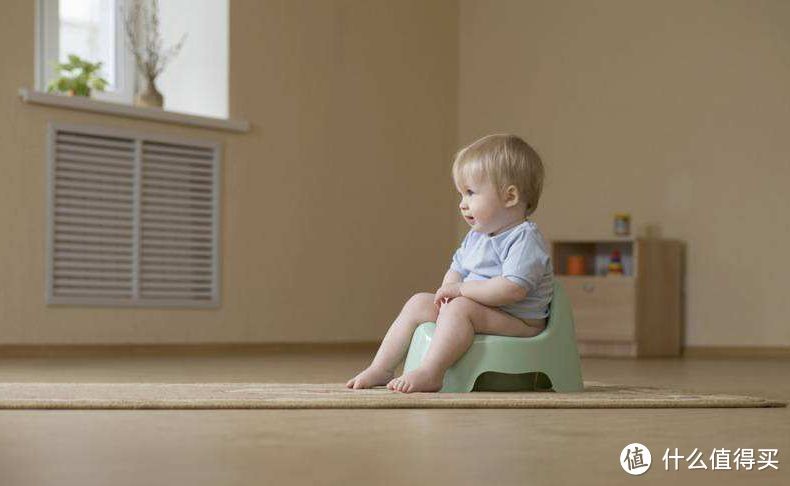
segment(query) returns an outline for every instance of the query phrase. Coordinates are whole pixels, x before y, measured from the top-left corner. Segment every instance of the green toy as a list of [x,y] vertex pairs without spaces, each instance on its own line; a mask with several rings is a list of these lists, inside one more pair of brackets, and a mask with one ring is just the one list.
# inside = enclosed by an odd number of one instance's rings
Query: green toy
[[[474,391],[507,391],[552,389],[556,392],[574,392],[583,391],[580,359],[576,343],[573,317],[570,303],[560,283],[555,278],[553,296],[550,308],[548,323],[544,331],[534,337],[514,337],[478,334],[465,354],[446,371],[440,392],[461,393]],[[416,328],[404,365],[404,373],[418,368],[430,345],[436,326],[435,322],[426,322]]]

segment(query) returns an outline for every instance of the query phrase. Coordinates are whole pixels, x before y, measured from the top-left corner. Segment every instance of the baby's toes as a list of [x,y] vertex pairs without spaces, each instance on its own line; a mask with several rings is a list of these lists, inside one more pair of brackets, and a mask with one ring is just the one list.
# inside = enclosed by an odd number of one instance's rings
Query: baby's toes
[[397,377],[399,378],[396,378],[391,381],[391,385],[392,385],[390,389],[394,391],[399,391],[400,387],[402,386],[402,382],[403,382],[401,377]]
[[360,378],[357,378],[353,386],[353,389],[359,389],[370,388],[370,386],[364,381]]

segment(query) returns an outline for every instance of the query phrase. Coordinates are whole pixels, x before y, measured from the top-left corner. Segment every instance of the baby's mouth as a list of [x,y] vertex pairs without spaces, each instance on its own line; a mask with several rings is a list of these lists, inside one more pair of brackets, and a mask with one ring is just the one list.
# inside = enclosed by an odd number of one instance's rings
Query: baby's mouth
[[474,217],[469,216],[465,216],[465,219],[469,222],[470,222],[474,221]]

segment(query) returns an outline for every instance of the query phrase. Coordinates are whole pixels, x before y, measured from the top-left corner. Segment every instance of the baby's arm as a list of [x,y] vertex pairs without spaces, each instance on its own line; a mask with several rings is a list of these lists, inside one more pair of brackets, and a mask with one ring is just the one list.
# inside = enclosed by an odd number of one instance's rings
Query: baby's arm
[[460,283],[463,279],[462,275],[458,272],[450,268],[446,273],[443,279],[442,284],[443,285],[450,283]]
[[526,298],[527,290],[519,285],[501,276],[485,280],[464,281],[460,273],[450,269],[445,275],[442,286],[437,292],[435,300],[436,305],[443,298],[445,286],[450,286],[456,289],[446,291],[452,294],[464,296],[484,305],[493,307],[511,304]]
[[494,307],[511,304],[524,299],[528,293],[525,288],[501,276],[489,279],[469,281],[463,282],[460,287],[460,292],[462,296],[469,298],[481,304]]

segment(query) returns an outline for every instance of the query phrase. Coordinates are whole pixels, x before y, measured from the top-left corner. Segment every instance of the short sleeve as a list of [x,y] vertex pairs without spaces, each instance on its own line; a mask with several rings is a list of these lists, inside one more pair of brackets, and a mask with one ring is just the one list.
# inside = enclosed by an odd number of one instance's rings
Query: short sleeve
[[469,271],[464,269],[462,264],[464,253],[466,249],[467,243],[469,237],[469,233],[467,233],[460,245],[453,255],[450,267],[450,269],[455,271],[459,273],[464,278],[468,275]]
[[502,276],[524,288],[529,292],[537,287],[549,264],[550,257],[536,238],[528,232],[521,232],[514,240],[508,249],[502,263]]

